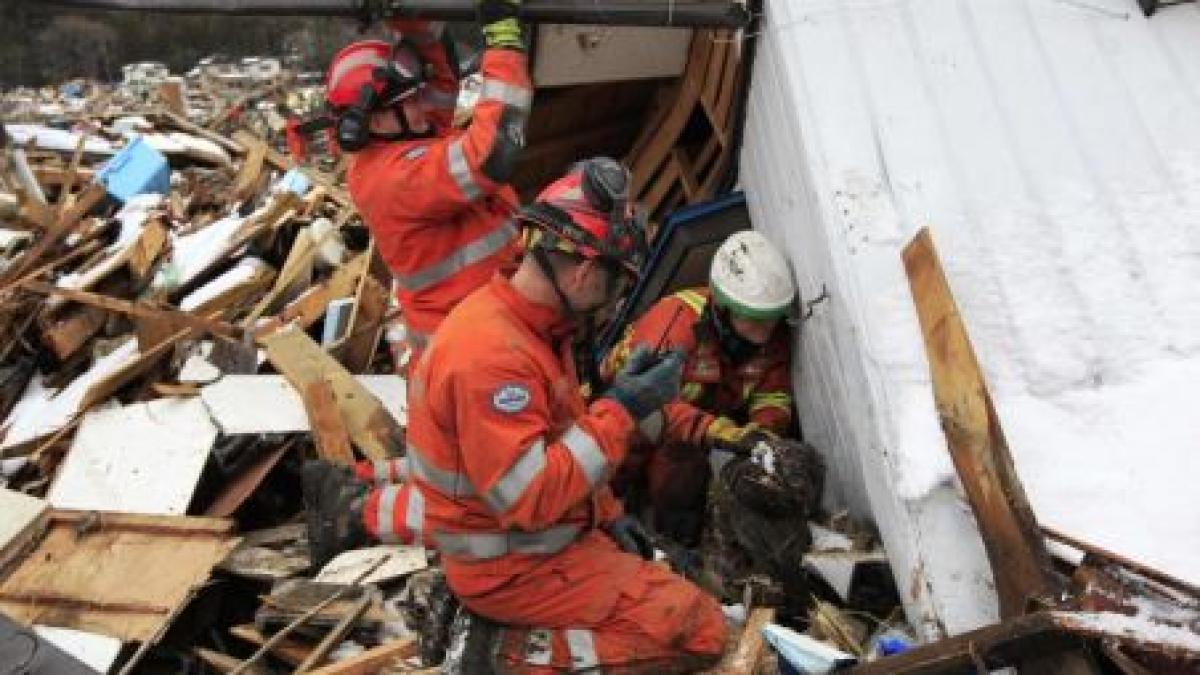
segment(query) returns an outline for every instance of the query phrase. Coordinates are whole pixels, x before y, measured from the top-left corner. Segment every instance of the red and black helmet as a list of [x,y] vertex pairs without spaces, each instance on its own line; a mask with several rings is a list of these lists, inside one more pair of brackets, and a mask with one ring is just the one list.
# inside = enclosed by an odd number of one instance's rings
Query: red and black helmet
[[528,230],[526,246],[559,251],[589,259],[599,259],[617,266],[635,277],[639,276],[646,252],[645,229],[629,198],[630,175],[627,169],[615,160],[607,157],[596,157],[575,164],[565,176],[547,186],[533,203],[523,208],[519,214],[520,219],[533,226]]
[[[418,94],[426,84],[426,64],[412,44],[402,41],[393,46],[384,41],[371,40],[352,43],[340,51],[332,60],[326,80],[326,102],[332,115],[337,140],[342,149],[353,152],[366,147],[374,136],[370,130],[369,117],[372,112],[396,105]],[[401,120],[407,132],[407,124],[401,115]]]
[[414,95],[424,86],[426,80],[425,65],[415,48],[403,41],[394,46],[382,40],[368,40],[353,43],[340,50],[331,62],[326,81],[326,100],[333,112],[364,104],[364,92],[369,92],[371,107],[379,109]]

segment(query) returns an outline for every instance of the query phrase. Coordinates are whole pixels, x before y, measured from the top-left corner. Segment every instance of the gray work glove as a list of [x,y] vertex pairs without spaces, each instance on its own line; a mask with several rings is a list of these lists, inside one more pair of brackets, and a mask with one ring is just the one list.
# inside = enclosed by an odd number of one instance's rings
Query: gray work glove
[[628,515],[623,515],[606,527],[608,533],[622,550],[639,556],[646,560],[654,560],[654,546],[649,534],[642,525],[635,517]]
[[684,355],[678,351],[672,351],[661,357],[652,353],[647,347],[639,346],[633,353],[623,368],[615,375],[613,383],[602,396],[614,400],[624,407],[635,420],[639,422],[679,396],[684,362]]

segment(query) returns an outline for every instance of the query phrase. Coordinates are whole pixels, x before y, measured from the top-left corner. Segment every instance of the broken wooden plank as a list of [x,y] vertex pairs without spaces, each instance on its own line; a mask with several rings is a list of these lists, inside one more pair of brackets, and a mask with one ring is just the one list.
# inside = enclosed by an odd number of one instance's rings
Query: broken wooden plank
[[303,396],[309,421],[313,434],[318,456],[328,461],[349,466],[354,464],[355,458],[350,442],[349,434],[343,421],[330,382],[318,380],[307,383]]
[[1044,546],[1036,520],[1016,471],[984,378],[936,252],[928,228],[922,228],[902,253],[924,339],[936,404],[949,449],[976,518],[991,563],[1002,617],[1011,618],[1024,614],[1032,601],[1040,598],[1053,602],[1059,595],[1064,585],[1054,577],[1051,560]]
[[279,331],[262,339],[261,343],[266,347],[269,360],[299,392],[305,392],[310,383],[321,380],[327,380],[333,389],[338,406],[354,444],[373,460],[404,455],[404,432],[380,402],[339,363],[326,353],[305,333],[293,327]]
[[419,650],[419,646],[415,638],[403,638],[368,650],[352,658],[332,664],[316,670],[309,671],[309,675],[373,675],[394,664],[399,660],[409,658],[417,654]]
[[346,637],[359,619],[373,603],[370,595],[364,594],[345,614],[341,620],[333,627],[329,631],[313,649],[303,662],[296,668],[295,673],[304,673],[309,672],[324,661],[331,650]]
[[0,514],[4,514],[0,521],[0,571],[4,570],[10,562],[32,541],[35,534],[44,524],[50,513],[50,506],[46,501],[5,488],[0,488]]
[[173,516],[137,516],[128,514],[53,511],[44,535],[34,551],[21,558],[0,588],[0,611],[22,622],[63,626],[112,636],[128,641],[153,640],[178,605],[187,600],[192,588],[206,580],[213,566],[237,544],[232,522]]
[[976,672],[980,663],[990,670],[1022,665],[1029,658],[1043,658],[1082,648],[1082,639],[1063,630],[1048,612],[1039,612],[982,628],[926,645],[919,645],[904,653],[863,664],[846,671],[848,675],[958,675],[964,672]]
[[[1065,588],[1065,582],[1056,575],[1011,456],[980,367],[927,228],[922,228],[902,253],[924,339],[937,409],[950,452],[976,520],[991,564],[1002,618],[1014,618],[1027,612],[1032,606],[1055,606]],[[1023,673],[1083,674],[1099,672],[1082,650],[1070,650],[1027,663]]]
[[55,312],[56,316],[47,320],[43,314],[40,337],[42,344],[49,348],[59,362],[67,361],[89,342],[105,325],[108,315],[106,311],[93,305],[70,308],[64,312]]
[[205,516],[220,518],[231,517],[258,487],[270,472],[294,445],[289,442],[265,454],[244,470],[235,478],[227,482],[217,497],[205,512]]
[[386,313],[389,305],[389,291],[369,274],[364,274],[356,297],[354,312],[347,330],[347,335],[337,350],[339,360],[352,372],[366,372],[373,360],[385,327],[382,320]]
[[[292,666],[296,666],[303,662],[312,649],[311,645],[296,640],[284,639],[272,646],[270,650],[271,654]],[[229,631],[231,635],[251,644],[260,647],[267,643],[268,638],[252,624],[246,624],[231,627]]]
[[768,607],[752,609],[737,646],[721,668],[721,672],[727,675],[756,675],[762,671],[764,658],[767,654],[767,646],[762,633],[763,627],[774,621],[776,609]]

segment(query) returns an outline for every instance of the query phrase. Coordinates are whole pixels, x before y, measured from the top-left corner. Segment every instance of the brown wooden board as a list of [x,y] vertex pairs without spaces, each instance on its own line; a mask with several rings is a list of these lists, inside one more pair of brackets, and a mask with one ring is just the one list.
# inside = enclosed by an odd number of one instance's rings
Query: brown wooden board
[[343,421],[330,383],[324,380],[308,382],[303,392],[303,399],[319,457],[328,461],[346,465],[354,465],[355,457],[350,442],[349,434]]
[[0,611],[21,622],[65,627],[100,633],[129,641],[144,641],[153,639],[193,588],[206,580],[213,566],[238,544],[231,521],[201,518],[65,511],[52,512],[44,536],[35,549],[21,559],[0,586]]
[[1002,617],[1009,618],[1024,614],[1033,598],[1056,598],[1063,586],[1053,578],[1050,559],[1042,541],[1035,517],[1016,471],[980,368],[927,227],[922,229],[904,250],[903,257],[924,338],[937,408],[949,449],[979,525],[992,567]]
[[310,383],[324,380],[330,384],[343,420],[354,444],[373,460],[403,455],[404,439],[403,431],[379,401],[339,363],[329,355],[306,334],[294,328],[288,328],[262,338],[261,343],[266,347],[268,359],[303,397]]
[[728,655],[719,671],[728,675],[754,675],[762,672],[764,659],[768,651],[767,645],[762,634],[763,627],[775,620],[775,608],[757,608],[751,611],[740,639],[734,651]]

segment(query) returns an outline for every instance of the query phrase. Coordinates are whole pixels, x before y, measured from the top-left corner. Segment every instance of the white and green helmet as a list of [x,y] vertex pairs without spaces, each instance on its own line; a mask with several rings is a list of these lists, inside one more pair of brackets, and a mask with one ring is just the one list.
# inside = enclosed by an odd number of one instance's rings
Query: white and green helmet
[[751,319],[765,320],[785,317],[791,313],[797,296],[797,289],[786,259],[760,232],[750,230],[735,233],[725,240],[714,255],[710,273],[710,285],[715,302],[736,315]]

